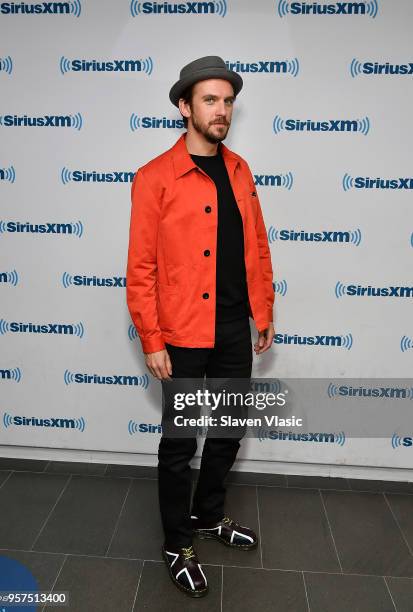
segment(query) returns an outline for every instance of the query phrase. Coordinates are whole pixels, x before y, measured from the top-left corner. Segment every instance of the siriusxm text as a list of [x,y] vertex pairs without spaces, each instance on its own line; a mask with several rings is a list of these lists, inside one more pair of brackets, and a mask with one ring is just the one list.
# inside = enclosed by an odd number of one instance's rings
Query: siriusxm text
[[303,14],[307,15],[312,14],[324,14],[349,15],[358,14],[363,15],[367,14],[367,8],[365,2],[339,2],[327,4],[321,4],[317,2],[291,2],[289,12],[294,15]]
[[46,2],[31,4],[24,2],[16,3],[18,2],[2,2],[0,5],[0,13],[5,14],[70,14],[70,2]]

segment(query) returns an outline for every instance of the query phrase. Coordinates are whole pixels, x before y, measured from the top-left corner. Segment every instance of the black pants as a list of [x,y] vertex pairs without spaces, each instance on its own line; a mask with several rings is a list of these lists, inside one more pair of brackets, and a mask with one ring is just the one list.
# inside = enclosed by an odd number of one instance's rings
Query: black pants
[[[222,520],[224,514],[225,489],[223,482],[234,462],[240,446],[239,438],[205,438],[198,481],[191,510],[192,477],[189,463],[197,448],[197,437],[177,438],[161,436],[158,453],[158,480],[160,509],[165,538],[165,545],[174,548],[192,545],[192,532],[190,515],[194,514],[206,522]],[[166,344],[166,348],[170,356],[172,365],[172,378],[221,378],[230,377],[250,380],[252,367],[252,344],[249,317],[244,317],[235,321],[217,323],[215,344],[214,348],[187,348]],[[163,419],[166,417],[164,408]],[[162,381],[163,385],[169,383]]]

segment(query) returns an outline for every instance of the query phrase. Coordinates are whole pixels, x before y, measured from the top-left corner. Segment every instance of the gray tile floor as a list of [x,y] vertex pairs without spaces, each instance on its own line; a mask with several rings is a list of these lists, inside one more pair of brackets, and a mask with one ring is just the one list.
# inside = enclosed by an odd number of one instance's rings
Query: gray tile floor
[[230,472],[227,482],[227,515],[255,529],[260,537],[260,546],[253,551],[235,551],[216,541],[194,539],[194,545],[208,578],[210,592],[205,598],[191,599],[173,586],[161,556],[162,533],[158,507],[156,468],[12,459],[0,458],[0,554],[23,563],[37,580],[40,590],[69,591],[70,608],[42,608],[46,610],[69,610],[75,612],[198,611],[345,612],[413,612],[413,483]]

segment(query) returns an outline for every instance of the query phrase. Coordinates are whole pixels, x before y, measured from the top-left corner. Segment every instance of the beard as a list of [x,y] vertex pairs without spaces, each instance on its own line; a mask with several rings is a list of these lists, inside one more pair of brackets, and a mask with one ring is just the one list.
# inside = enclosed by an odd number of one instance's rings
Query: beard
[[211,131],[216,128],[213,127],[214,124],[209,124],[205,126],[200,123],[197,119],[194,113],[191,117],[193,126],[196,131],[204,136],[204,137],[209,143],[214,144],[218,143],[224,140],[227,135],[229,130],[230,124],[224,120],[215,123],[223,126],[217,135]]

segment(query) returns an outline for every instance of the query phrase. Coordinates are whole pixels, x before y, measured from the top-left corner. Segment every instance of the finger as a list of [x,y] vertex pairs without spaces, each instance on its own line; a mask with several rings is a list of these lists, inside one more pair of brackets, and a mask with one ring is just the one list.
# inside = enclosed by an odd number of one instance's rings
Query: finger
[[163,379],[171,380],[170,379],[170,377],[168,373],[167,369],[165,365],[163,365],[160,370],[162,378]]
[[170,359],[169,354],[167,354],[166,359],[166,365],[167,371],[169,375],[172,375],[172,364]]
[[159,366],[155,366],[154,369],[156,378],[161,379],[161,372]]

